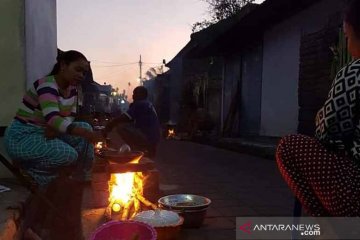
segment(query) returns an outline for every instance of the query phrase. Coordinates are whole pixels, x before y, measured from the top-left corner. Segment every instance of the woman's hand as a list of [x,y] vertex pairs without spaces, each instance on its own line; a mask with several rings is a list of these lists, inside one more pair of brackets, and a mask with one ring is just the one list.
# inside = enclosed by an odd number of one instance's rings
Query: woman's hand
[[71,135],[80,137],[84,138],[90,142],[92,143],[101,142],[101,141],[103,142],[105,141],[105,137],[103,135],[101,131],[91,131],[91,130],[80,127],[73,127],[69,133]]
[[47,139],[53,139],[57,137],[58,137],[59,133],[58,131],[53,128],[49,126],[46,126],[45,129],[44,134]]

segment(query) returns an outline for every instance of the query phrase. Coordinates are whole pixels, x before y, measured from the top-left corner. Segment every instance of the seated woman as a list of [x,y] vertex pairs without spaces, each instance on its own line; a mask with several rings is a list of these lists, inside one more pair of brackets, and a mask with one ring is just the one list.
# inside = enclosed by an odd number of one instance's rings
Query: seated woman
[[[14,160],[25,170],[29,173],[39,185],[46,185],[52,181],[57,175],[59,167],[74,165],[79,165],[79,160],[83,161],[81,167],[83,171],[77,176],[83,179],[88,176],[94,157],[93,145],[88,143],[102,139],[101,134],[93,132],[91,126],[84,122],[74,122],[74,118],[76,114],[77,98],[77,86],[84,77],[89,68],[89,64],[85,56],[79,52],[71,50],[63,53],[59,55],[50,75],[36,81],[32,85],[25,94],[23,98],[21,107],[17,111],[15,118],[11,124],[6,130],[4,138],[5,146],[10,157]],[[82,159],[78,158],[82,155]]]
[[360,111],[360,15],[360,1],[354,0],[347,9],[344,20],[344,30],[347,37],[349,50],[354,59],[354,61],[339,71],[333,83],[327,99],[324,105],[318,112],[316,118],[316,138],[300,135],[295,135],[284,137],[279,144],[276,155],[278,167],[285,180],[293,192],[300,201],[307,212],[313,216],[360,216]]

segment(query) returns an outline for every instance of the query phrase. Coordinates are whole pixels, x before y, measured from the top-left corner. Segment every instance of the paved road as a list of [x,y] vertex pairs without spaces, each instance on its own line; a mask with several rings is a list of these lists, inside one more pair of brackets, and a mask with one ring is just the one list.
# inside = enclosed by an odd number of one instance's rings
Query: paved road
[[[261,158],[189,142],[169,140],[161,142],[156,160],[156,166],[160,172],[160,189],[164,195],[183,193],[191,193],[206,196],[212,200],[204,225],[197,229],[182,229],[180,240],[235,240],[235,217],[254,216],[291,216],[294,198],[283,181],[278,171],[274,160]],[[103,209],[86,209],[83,214],[83,227],[84,235],[88,236],[97,226],[103,214]]]
[[165,141],[160,144],[157,160],[156,158],[157,166],[160,172],[161,189],[165,194],[182,193],[190,193],[202,195],[211,199],[212,203],[203,227],[199,229],[186,229],[182,231],[182,239],[201,240],[226,240],[235,239],[235,218],[242,216],[291,216],[293,207],[294,198],[283,181],[277,169],[275,161],[237,153],[194,143],[179,141]]
[[[160,187],[164,195],[179,193],[191,193],[206,196],[212,200],[204,226],[198,229],[183,229],[181,239],[186,240],[226,240],[235,239],[235,218],[242,216],[291,216],[293,207],[293,197],[278,172],[275,161],[229,151],[189,142],[171,140],[161,142],[156,163],[160,173]],[[94,222],[94,218],[101,216],[101,210],[89,209],[87,217],[92,220],[87,222]],[[97,225],[85,224],[84,232],[87,237]]]

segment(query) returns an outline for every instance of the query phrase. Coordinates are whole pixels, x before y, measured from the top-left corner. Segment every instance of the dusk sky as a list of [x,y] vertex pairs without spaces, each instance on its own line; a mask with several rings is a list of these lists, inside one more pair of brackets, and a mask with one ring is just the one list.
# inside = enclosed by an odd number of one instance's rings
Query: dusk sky
[[[121,93],[124,88],[128,92],[138,85],[139,71],[139,56],[142,55],[143,66],[142,77],[150,67],[160,66],[163,60],[170,61],[185,45],[190,39],[192,23],[208,18],[208,5],[200,0],[108,0],[104,1],[98,0],[57,0],[57,17],[58,47],[63,50],[68,50],[72,49],[82,51],[91,62],[95,81],[101,84],[105,82],[119,88]],[[128,81],[132,86],[128,88]]]

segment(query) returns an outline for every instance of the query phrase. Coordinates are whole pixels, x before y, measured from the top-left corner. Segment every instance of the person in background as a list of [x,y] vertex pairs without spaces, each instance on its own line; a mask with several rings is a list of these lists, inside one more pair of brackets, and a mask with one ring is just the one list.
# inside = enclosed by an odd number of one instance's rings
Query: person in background
[[105,128],[105,135],[109,132],[116,126],[118,126],[117,130],[120,135],[124,140],[124,141],[130,145],[132,149],[140,150],[144,150],[147,156],[151,157],[155,157],[156,153],[157,146],[160,139],[161,130],[160,125],[155,108],[151,102],[147,100],[148,92],[146,88],[142,86],[137,86],[133,91],[133,102],[130,106],[127,112],[125,112],[118,117],[115,118],[108,123]]
[[280,172],[287,183],[306,211],[313,216],[337,216],[341,217],[360,216],[360,94],[360,0],[355,0],[350,3],[346,11],[343,25],[345,34],[348,39],[348,49],[355,60],[339,71],[333,83],[324,105],[318,112],[316,116],[316,138],[301,135],[293,135],[284,137],[279,143],[276,154],[277,162]]

